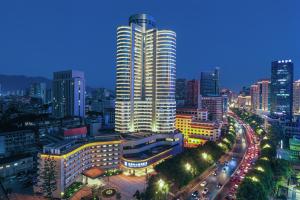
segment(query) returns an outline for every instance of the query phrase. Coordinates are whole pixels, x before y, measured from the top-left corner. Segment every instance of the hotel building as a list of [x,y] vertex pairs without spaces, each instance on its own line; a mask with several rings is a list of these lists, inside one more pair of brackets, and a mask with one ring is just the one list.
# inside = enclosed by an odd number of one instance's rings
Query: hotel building
[[176,58],[176,33],[170,30],[158,30],[156,26],[156,22],[153,17],[145,14],[136,14],[129,17],[129,25],[117,27],[117,65],[116,96],[115,130],[121,133],[138,132],[142,131],[160,133],[172,133],[175,129],[175,121],[176,109],[175,92],[176,70],[175,64]]
[[215,141],[221,136],[222,121],[207,121],[208,116],[207,115],[207,110],[187,109],[184,112],[184,109],[181,109],[177,111],[176,120],[176,129],[183,133],[184,137],[184,146],[187,147],[198,147],[196,146],[202,145],[207,141]]
[[[103,136],[95,137],[85,141],[81,141],[69,140],[58,143],[48,145],[44,147],[42,152],[38,155],[39,159],[39,171],[38,186],[42,183],[41,177],[44,170],[45,160],[50,159],[55,161],[56,181],[57,190],[52,194],[57,198],[62,198],[67,188],[75,182],[80,182],[92,185],[96,183],[101,184],[101,177],[106,174],[107,171],[121,169],[125,174],[141,176],[153,172],[153,167],[159,163],[181,152],[183,147],[183,135],[180,133],[164,134],[139,133],[137,134],[126,134],[122,136],[118,134],[110,134]],[[35,192],[40,193],[40,188],[35,186]]]

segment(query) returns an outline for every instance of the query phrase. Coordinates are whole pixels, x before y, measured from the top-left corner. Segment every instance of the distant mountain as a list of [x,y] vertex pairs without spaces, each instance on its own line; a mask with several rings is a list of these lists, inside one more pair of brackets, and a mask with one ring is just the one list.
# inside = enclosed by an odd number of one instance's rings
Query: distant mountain
[[2,87],[2,91],[7,91],[24,90],[28,89],[32,83],[45,82],[47,86],[47,88],[50,88],[52,83],[52,81],[51,80],[44,77],[32,77],[20,75],[1,75],[0,73],[0,83]]

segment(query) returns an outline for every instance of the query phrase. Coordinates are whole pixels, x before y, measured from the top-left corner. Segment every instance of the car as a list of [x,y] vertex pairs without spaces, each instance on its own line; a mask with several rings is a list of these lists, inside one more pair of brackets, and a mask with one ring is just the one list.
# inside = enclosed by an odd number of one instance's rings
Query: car
[[224,198],[227,200],[233,200],[234,199],[232,195],[230,194],[229,194]]
[[217,188],[221,188],[223,185],[220,183],[218,183]]
[[208,188],[205,188],[202,192],[203,195],[206,195],[208,192],[209,191]]
[[199,197],[199,191],[195,191],[192,193],[192,197]]
[[200,186],[205,187],[207,185],[207,181],[203,181],[200,185]]
[[222,170],[225,172],[226,171],[226,167],[225,166]]

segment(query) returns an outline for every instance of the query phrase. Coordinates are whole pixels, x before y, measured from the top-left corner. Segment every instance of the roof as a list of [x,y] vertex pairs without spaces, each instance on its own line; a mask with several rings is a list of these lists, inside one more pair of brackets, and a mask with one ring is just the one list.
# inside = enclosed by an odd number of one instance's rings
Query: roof
[[21,159],[30,158],[31,158],[33,157],[29,154],[17,154],[19,155],[15,155],[3,158],[0,159],[0,164],[12,163],[13,162],[17,161]]
[[98,167],[93,167],[91,168],[86,170],[82,173],[83,175],[93,179],[97,178],[104,174],[105,172],[104,170]]

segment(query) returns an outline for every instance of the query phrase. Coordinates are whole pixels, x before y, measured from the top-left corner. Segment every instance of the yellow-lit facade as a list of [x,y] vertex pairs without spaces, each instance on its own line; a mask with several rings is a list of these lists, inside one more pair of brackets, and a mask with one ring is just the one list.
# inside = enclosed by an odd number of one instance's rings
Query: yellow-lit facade
[[220,137],[222,124],[217,122],[212,122],[196,120],[193,115],[184,115],[180,114],[182,115],[176,115],[176,125],[175,123],[176,129],[178,129],[184,136],[184,143],[185,147],[195,147],[201,145],[202,145],[207,141],[214,141],[218,139]]

